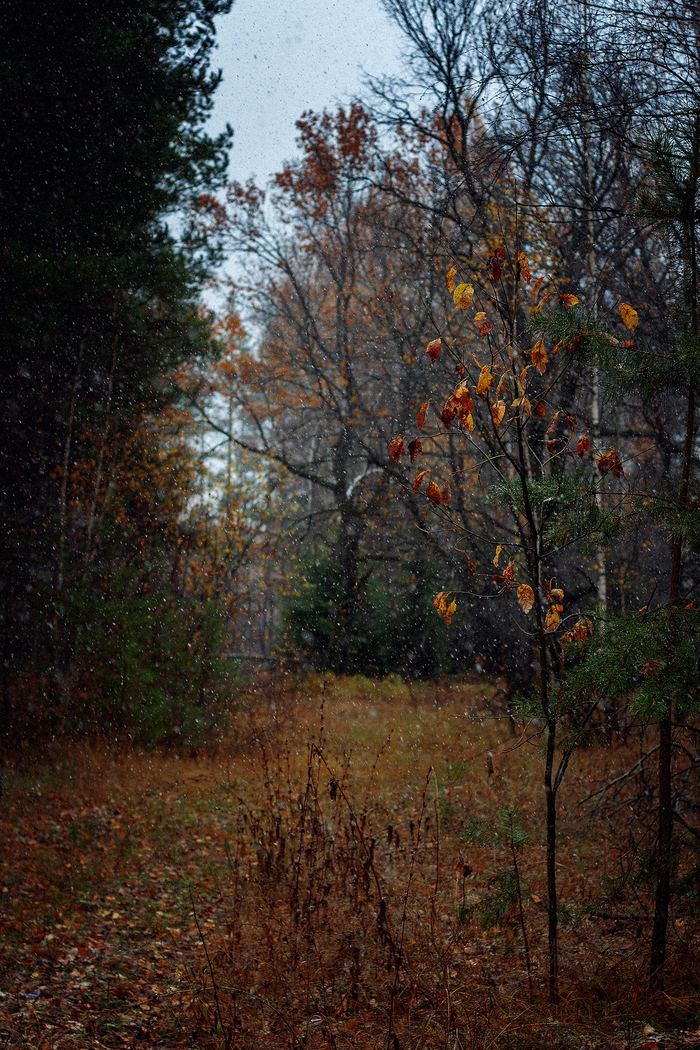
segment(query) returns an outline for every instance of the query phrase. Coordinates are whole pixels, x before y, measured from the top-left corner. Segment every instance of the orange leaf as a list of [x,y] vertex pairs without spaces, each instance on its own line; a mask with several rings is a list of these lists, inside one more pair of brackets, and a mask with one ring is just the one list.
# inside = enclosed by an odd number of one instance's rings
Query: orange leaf
[[579,458],[583,458],[590,448],[590,440],[586,435],[582,435],[579,439],[577,445],[577,450]]
[[430,402],[425,402],[421,407],[417,415],[417,426],[420,430],[425,425],[429,403]]
[[498,564],[502,550],[502,546],[497,544],[496,552],[492,562],[495,568]]
[[483,337],[494,328],[492,323],[488,321],[486,314],[482,311],[480,311],[474,315],[474,322],[481,336]]
[[548,610],[544,624],[544,629],[545,633],[551,633],[555,631],[561,619],[560,615],[556,608],[553,607]]
[[453,600],[447,608],[445,615],[445,623],[448,627],[450,625],[452,617],[457,609],[456,600]]
[[413,439],[408,446],[408,450],[411,462],[414,462],[422,453],[422,442],[418,439]]
[[468,412],[472,412],[474,409],[474,403],[469,390],[466,384],[461,384],[455,391],[452,396],[453,399],[458,402],[460,407],[464,409]]
[[552,293],[546,293],[539,302],[533,309],[533,315],[536,316],[539,314],[543,306],[550,297]]
[[531,273],[527,259],[523,251],[521,250],[517,252],[518,272],[519,277],[527,283],[529,283],[531,279]]
[[447,611],[447,601],[446,601],[449,592],[440,592],[434,596],[434,605],[439,615],[445,615]]
[[517,590],[517,598],[522,610],[526,614],[530,612],[534,604],[534,592],[531,586],[527,584],[521,584]]
[[633,331],[637,328],[638,322],[638,315],[636,310],[626,304],[620,304],[619,309],[620,315],[623,323],[626,328]]
[[539,340],[532,349],[531,356],[532,362],[540,374],[543,374],[546,370],[546,365],[548,361],[548,357],[542,340]]
[[515,574],[515,567],[513,561],[510,560],[503,574],[504,579],[506,586],[506,591],[509,596],[511,586],[514,580]]
[[476,389],[476,395],[485,398],[490,389],[494,378],[487,366],[483,366],[480,375]]
[[539,418],[543,418],[546,414],[546,409],[544,403],[538,402],[535,406],[533,410],[534,414]]
[[451,490],[448,482],[446,482],[441,492],[441,503],[446,506],[450,504],[451,498]]
[[457,272],[457,268],[455,266],[451,267],[446,276],[446,280],[448,289],[451,294],[454,288],[454,278]]
[[440,337],[439,339],[432,340],[428,345],[426,349],[426,354],[429,359],[434,362],[440,355],[442,349]]
[[579,304],[580,300],[575,295],[569,294],[562,294],[556,297],[556,301],[560,303],[564,308],[569,308]]
[[470,306],[474,296],[474,288],[471,284],[463,283],[454,288],[453,296],[453,300],[457,308],[466,310]]
[[428,485],[426,493],[428,499],[434,506],[439,506],[441,499],[441,491],[437,484],[431,480]]
[[468,567],[471,575],[474,576],[475,574],[475,567],[472,561],[470,556],[468,554]]
[[413,487],[414,493],[418,493],[422,483],[423,479],[429,471],[425,470],[420,472],[416,477]]
[[534,303],[538,295],[544,280],[544,275],[537,280],[533,286],[531,293],[531,301]]
[[399,437],[396,437],[389,443],[388,450],[389,459],[393,464],[398,465],[401,457],[406,451],[403,438]]
[[505,401],[499,400],[491,406],[491,412],[493,421],[495,426],[499,426],[501,423],[505,414],[506,408]]

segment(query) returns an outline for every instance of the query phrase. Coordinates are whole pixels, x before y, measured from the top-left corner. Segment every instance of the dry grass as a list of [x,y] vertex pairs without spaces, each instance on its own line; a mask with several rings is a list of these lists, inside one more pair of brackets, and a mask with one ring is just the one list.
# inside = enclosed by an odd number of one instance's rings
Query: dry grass
[[[327,677],[298,681],[261,677],[235,699],[224,741],[211,753],[183,758],[83,750],[23,774],[12,772],[0,808],[1,834],[9,846],[3,858],[5,953],[0,972],[0,1046],[41,1048],[130,1046],[271,1048],[374,1047],[391,1050],[566,1046],[625,1048],[649,1044],[648,1028],[687,1033],[699,1025],[697,922],[680,910],[673,920],[667,995],[650,1002],[645,987],[650,904],[646,884],[637,883],[612,906],[604,896],[633,853],[625,811],[591,821],[579,801],[636,761],[640,742],[583,749],[572,760],[560,804],[560,883],[562,922],[562,1003],[555,1016],[546,1002],[546,931],[540,740],[537,727],[514,723],[503,709],[496,686],[472,681],[420,685]],[[525,840],[515,852],[532,967],[528,975],[520,911],[513,893],[513,855],[506,838],[488,835],[498,815],[515,807]]]
[[[630,1044],[648,1022],[697,1026],[696,926],[687,920],[674,927],[668,996],[653,1005],[644,992],[649,901],[640,889],[615,918],[603,919],[607,882],[618,877],[629,852],[618,836],[624,821],[589,821],[578,802],[636,760],[633,746],[587,748],[576,755],[561,796],[559,869],[562,921],[562,1004],[554,1018],[545,998],[546,940],[540,737],[537,727],[514,724],[499,707],[496,687],[456,682],[410,689],[400,682],[337,681],[330,676],[288,689],[271,680],[248,697],[236,729],[242,748],[231,760],[232,833],[229,856],[230,888],[228,928],[210,941],[199,994],[222,1045],[248,1047],[462,1047]],[[505,839],[489,837],[488,825],[515,806],[526,843],[516,854],[524,921],[513,892],[513,855]],[[523,925],[533,968],[527,972]]]

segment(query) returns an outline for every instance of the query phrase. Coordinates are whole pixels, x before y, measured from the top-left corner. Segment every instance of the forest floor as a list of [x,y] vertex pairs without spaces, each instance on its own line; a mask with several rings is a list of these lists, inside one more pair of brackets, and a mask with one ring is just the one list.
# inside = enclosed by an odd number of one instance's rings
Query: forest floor
[[[0,806],[0,1042],[2,1050],[165,1047],[318,1048],[374,1047],[392,1050],[549,1047],[650,1048],[700,1045],[697,981],[697,930],[676,923],[671,946],[674,962],[666,996],[650,1001],[643,980],[647,932],[641,918],[604,917],[596,901],[603,879],[613,877],[620,857],[601,840],[600,820],[587,820],[579,802],[638,756],[632,747],[588,748],[574,761],[561,802],[562,1003],[555,1012],[547,1006],[539,735],[536,727],[515,725],[505,715],[495,686],[472,682],[416,686],[330,678],[290,684],[264,679],[236,700],[226,736],[211,753],[185,757],[92,747],[62,749],[59,756],[8,766]],[[510,811],[520,823],[515,852],[503,836],[503,819]],[[523,906],[522,919],[513,895],[514,855]],[[530,974],[524,949],[523,928],[528,937]]]

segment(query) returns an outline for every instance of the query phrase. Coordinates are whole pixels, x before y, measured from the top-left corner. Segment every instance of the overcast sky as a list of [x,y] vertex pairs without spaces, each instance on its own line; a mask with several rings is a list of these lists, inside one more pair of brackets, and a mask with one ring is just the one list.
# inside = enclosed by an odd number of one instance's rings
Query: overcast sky
[[210,128],[213,134],[229,121],[235,133],[229,171],[230,178],[243,181],[254,175],[261,184],[295,154],[296,121],[306,109],[327,110],[362,93],[362,69],[375,76],[400,72],[401,36],[382,10],[378,0],[235,0],[230,14],[218,20],[218,49],[211,64],[222,67],[223,75]]

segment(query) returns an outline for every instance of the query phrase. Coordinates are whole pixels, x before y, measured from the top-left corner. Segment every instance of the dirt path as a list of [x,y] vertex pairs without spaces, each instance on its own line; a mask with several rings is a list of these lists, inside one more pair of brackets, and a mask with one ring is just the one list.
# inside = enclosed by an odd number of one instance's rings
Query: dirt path
[[192,900],[204,936],[225,922],[227,798],[211,769],[202,764],[129,758],[130,768],[119,769],[113,760],[85,754],[73,770],[11,779],[0,807],[0,1048],[13,1048],[184,1047],[207,1043],[207,1026],[192,1006],[193,974],[201,972],[203,961],[200,932],[194,918]]

